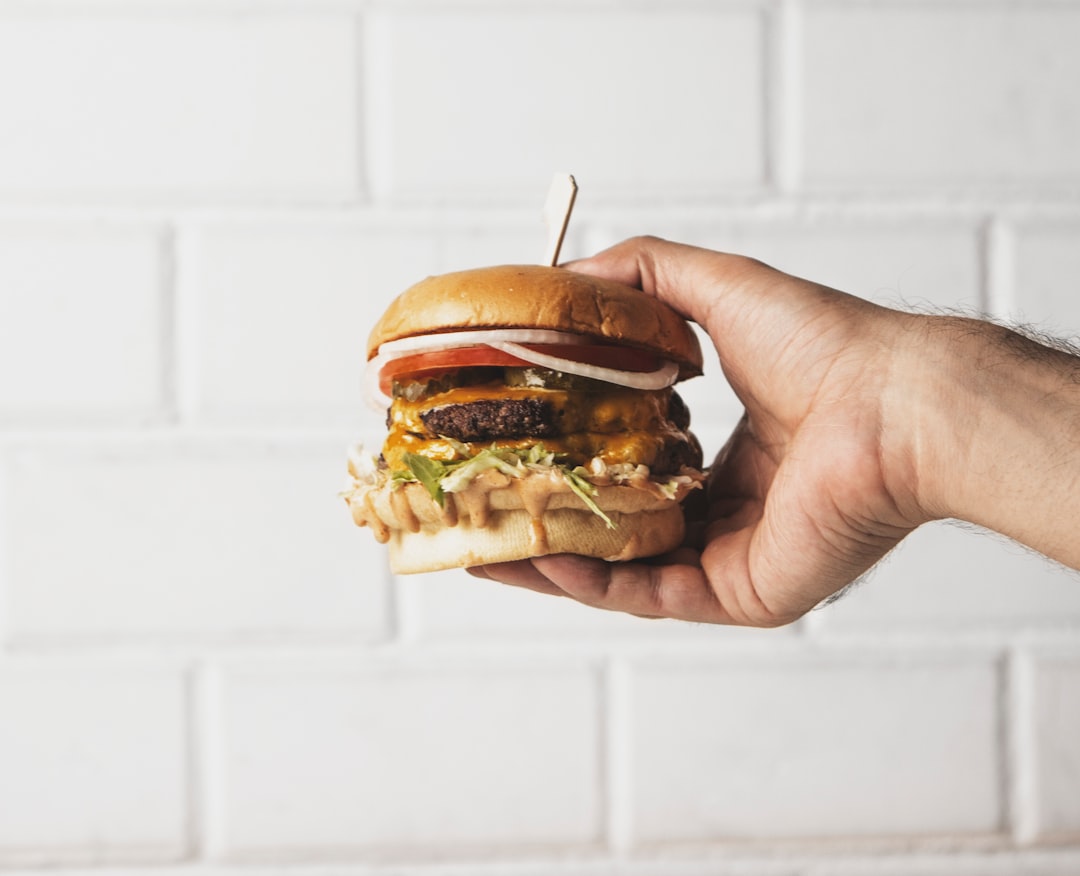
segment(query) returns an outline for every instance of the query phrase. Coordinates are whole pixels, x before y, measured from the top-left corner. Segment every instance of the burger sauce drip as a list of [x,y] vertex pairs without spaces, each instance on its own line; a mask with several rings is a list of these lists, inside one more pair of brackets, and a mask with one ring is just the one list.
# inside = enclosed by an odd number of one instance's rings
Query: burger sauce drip
[[457,525],[459,513],[455,494],[447,492],[444,496],[444,503],[442,511],[442,516],[444,523],[448,526],[453,527]]
[[[551,551],[543,518],[553,490],[553,483],[547,478],[531,477],[511,481],[530,520],[529,545],[533,555],[541,555]],[[493,472],[476,479],[469,490],[447,495],[447,506],[444,510],[444,516],[450,526],[457,525],[459,510],[455,505],[453,511],[448,511],[451,499],[462,502],[473,527],[483,528],[490,524],[491,511],[490,492],[506,488],[511,480],[504,476],[495,476]]]
[[524,507],[530,518],[530,549],[536,555],[542,555],[551,551],[543,519],[544,514],[551,496],[551,484],[542,478],[529,478],[517,481],[515,485]]
[[[459,494],[465,504],[468,515],[473,526],[477,528],[483,528],[489,523],[490,509],[487,489],[471,489]],[[474,485],[478,484],[477,480]]]
[[397,518],[403,522],[409,531],[415,533],[419,531],[421,527],[421,522],[413,510],[409,498],[405,490],[399,489],[391,493],[391,505]]
[[371,525],[375,537],[378,543],[383,544],[389,542],[390,532],[389,527],[376,512],[373,494],[369,492],[364,495],[363,506],[366,515],[358,514],[355,505],[353,509],[354,518],[361,525],[366,522]]

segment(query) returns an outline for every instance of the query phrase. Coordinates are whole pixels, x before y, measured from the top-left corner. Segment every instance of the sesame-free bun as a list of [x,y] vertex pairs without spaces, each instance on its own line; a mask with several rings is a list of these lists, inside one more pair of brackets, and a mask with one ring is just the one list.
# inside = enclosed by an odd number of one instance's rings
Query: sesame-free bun
[[[391,570],[399,575],[504,562],[557,553],[571,553],[613,561],[646,557],[670,551],[682,542],[685,525],[680,503],[631,486],[606,486],[598,489],[597,500],[616,526],[612,528],[583,504],[556,474],[526,476],[525,482],[510,482],[494,473],[459,494],[446,494],[443,508],[433,502],[425,487],[417,483],[372,485],[358,489],[347,498],[356,524],[371,527],[378,540],[388,545]],[[544,510],[538,514],[526,506],[537,485],[544,490]],[[529,489],[528,480],[543,481]],[[491,490],[492,480],[500,486]]]
[[513,265],[481,268],[429,277],[406,290],[392,302],[370,333],[366,356],[373,359],[381,344],[402,338],[445,331],[525,327],[569,332],[652,352],[680,364],[680,380],[702,373],[702,352],[696,335],[683,317],[654,297],[627,285],[555,267],[528,265]]

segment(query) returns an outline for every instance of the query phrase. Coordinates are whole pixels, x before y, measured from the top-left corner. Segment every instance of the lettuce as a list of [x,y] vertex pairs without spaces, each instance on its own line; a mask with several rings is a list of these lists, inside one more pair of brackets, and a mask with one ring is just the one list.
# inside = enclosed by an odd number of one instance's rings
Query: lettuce
[[412,452],[404,455],[405,468],[391,471],[377,463],[373,456],[363,454],[361,445],[350,449],[348,478],[340,495],[351,498],[387,480],[393,490],[406,483],[421,483],[439,507],[445,507],[445,494],[463,491],[482,472],[494,469],[511,478],[522,478],[530,472],[558,474],[587,508],[613,529],[618,527],[599,506],[594,498],[598,492],[597,484],[625,485],[647,490],[657,497],[677,501],[690,490],[701,488],[705,473],[686,470],[663,481],[652,478],[647,466],[624,463],[605,463],[596,457],[584,466],[571,466],[558,461],[558,455],[539,443],[520,448],[499,448],[495,445],[473,453],[465,443],[444,437],[460,458],[441,462]]
[[565,480],[571,489],[586,505],[590,510],[604,521],[609,529],[617,529],[616,525],[603,511],[592,498],[598,490],[595,486],[576,472],[564,466],[559,466]]
[[[559,472],[568,486],[592,512],[602,519],[612,530],[617,526],[594,501],[597,489],[588,479],[570,467],[555,461],[556,454],[547,450],[541,442],[525,448],[501,449],[495,447],[485,448],[468,458],[448,461],[439,461],[414,453],[406,453],[403,458],[408,470],[391,472],[391,477],[398,482],[419,482],[425,487],[435,502],[441,507],[445,507],[445,494],[464,491],[482,472],[494,469],[509,477],[521,478],[531,471],[554,470]],[[466,450],[463,444],[457,451]]]
[[472,480],[484,471],[495,469],[512,478],[521,478],[527,471],[519,458],[514,457],[512,462],[506,459],[501,453],[491,449],[484,449],[470,459],[463,461],[444,477],[441,483],[444,492],[459,492],[468,487]]
[[[444,507],[444,492],[441,485],[447,471],[446,464],[415,453],[405,453],[404,460],[414,480],[419,481],[428,491],[432,498],[440,507]],[[394,473],[394,477],[400,480],[408,480],[409,478],[401,476],[405,473]]]

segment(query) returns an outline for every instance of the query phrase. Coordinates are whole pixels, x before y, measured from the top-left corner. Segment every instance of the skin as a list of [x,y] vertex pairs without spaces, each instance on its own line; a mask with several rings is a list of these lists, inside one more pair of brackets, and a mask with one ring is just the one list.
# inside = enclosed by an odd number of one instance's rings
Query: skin
[[783,273],[749,258],[643,237],[629,240],[567,268],[624,282],[662,300],[704,328],[715,343],[724,373],[746,411],[711,467],[705,491],[687,506],[687,544],[667,556],[645,562],[612,563],[568,554],[474,568],[473,575],[642,616],[756,626],[788,624],[860,576],[920,524],[945,517],[966,520],[1003,533],[1069,566],[1080,569],[1080,358],[979,320],[901,313]]

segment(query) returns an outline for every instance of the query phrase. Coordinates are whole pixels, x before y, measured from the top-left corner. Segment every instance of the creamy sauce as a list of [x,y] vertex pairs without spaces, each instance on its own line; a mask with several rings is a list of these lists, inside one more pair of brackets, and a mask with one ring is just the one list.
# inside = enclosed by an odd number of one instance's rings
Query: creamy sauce
[[371,526],[377,542],[385,544],[389,541],[390,530],[388,526],[378,515],[374,506],[374,498],[372,493],[368,491],[365,495],[361,508],[368,513],[359,515],[361,519],[357,519],[357,506],[353,506],[354,520],[360,525],[367,523]]
[[550,547],[547,536],[547,532],[542,518],[532,517],[530,520],[530,550],[535,555],[540,556],[550,552]]
[[422,523],[413,510],[408,496],[405,490],[399,489],[391,492],[391,505],[395,515],[402,523],[404,528],[414,533],[419,531]]
[[457,525],[459,517],[458,501],[456,495],[452,493],[446,493],[444,496],[444,503],[442,513],[442,519],[445,525],[452,527]]
[[[493,512],[492,494],[510,490],[517,495],[530,520],[529,543],[531,555],[538,556],[550,552],[551,548],[543,519],[554,494],[569,492],[569,487],[557,472],[534,472],[523,478],[514,479],[491,469],[476,477],[463,492],[445,494],[443,507],[439,515],[425,516],[431,526],[437,519],[442,526],[455,527],[466,519],[472,527],[483,528],[490,525]],[[408,492],[424,491],[421,485],[413,483],[388,491],[389,499],[381,499],[382,515],[376,505],[376,497],[387,487],[374,484],[358,489],[348,497],[353,520],[360,526],[370,526],[377,541],[384,544],[390,539],[391,529],[419,532],[425,524],[413,509]],[[642,541],[640,533],[633,532],[623,549],[623,554],[635,555]],[[640,482],[628,481],[627,488],[644,489],[660,498],[656,489],[649,489],[647,470],[643,468]],[[675,497],[664,497],[678,502],[685,493],[699,486],[699,479],[687,478]]]
[[523,506],[530,517],[530,550],[538,556],[550,551],[547,533],[542,520],[553,491],[553,485],[551,477],[534,476],[515,481],[515,487]]
[[465,491],[456,495],[464,501],[470,521],[474,527],[482,528],[488,524],[491,510],[488,495],[489,490],[479,486],[479,478]]

